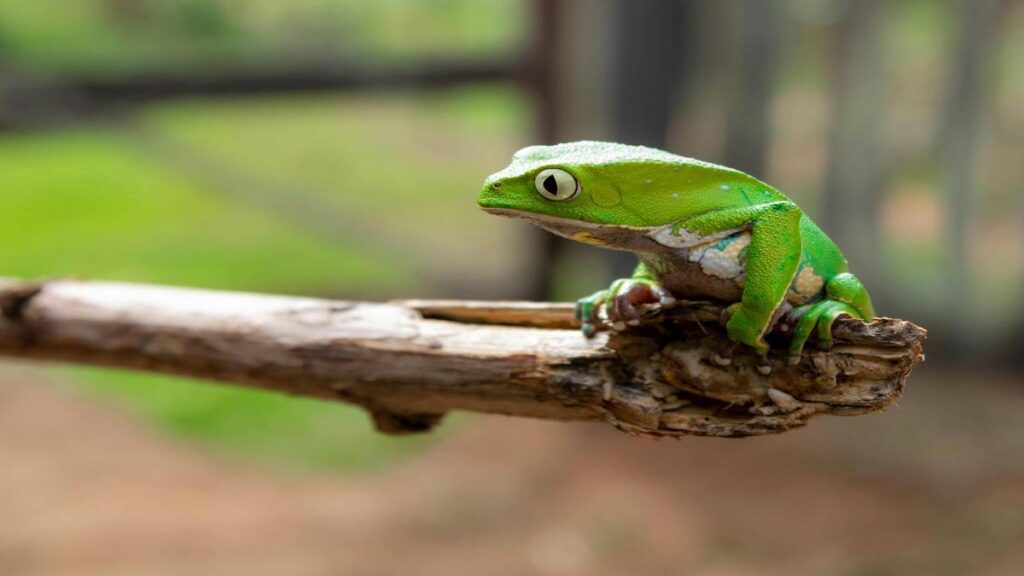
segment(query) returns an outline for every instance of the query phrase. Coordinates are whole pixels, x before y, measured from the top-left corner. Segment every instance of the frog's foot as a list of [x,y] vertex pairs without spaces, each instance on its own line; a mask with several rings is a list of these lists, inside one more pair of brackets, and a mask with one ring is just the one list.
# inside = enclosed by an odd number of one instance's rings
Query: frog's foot
[[770,348],[764,339],[764,335],[771,332],[777,324],[793,307],[784,301],[771,315],[766,314],[752,313],[740,301],[725,308],[721,316],[721,322],[726,328],[729,337],[731,341],[751,346],[760,357],[764,358]]
[[638,325],[644,306],[653,304],[668,305],[675,302],[675,298],[656,281],[642,278],[618,279],[607,289],[578,300],[576,306],[576,317],[581,321],[583,333],[589,337],[596,333],[598,324],[603,320],[616,330],[623,330],[628,325]]
[[[766,334],[772,332],[783,318],[788,318],[790,313],[795,308],[788,302],[783,302],[775,312],[765,332]],[[720,325],[727,326],[734,313],[741,305],[741,303],[734,303],[722,309],[720,317]],[[730,348],[735,352],[735,347]]]
[[[733,364],[733,358],[736,353],[744,344],[735,340],[728,343],[724,348],[712,353],[710,360],[713,364],[724,367],[729,366]],[[771,374],[772,370],[772,363],[767,350],[758,354],[755,363],[755,367],[758,372],[766,376]]]
[[827,349],[832,347],[832,327],[836,319],[843,314],[849,315],[855,318],[863,319],[862,315],[850,305],[836,300],[825,299],[820,301],[793,309],[789,315],[790,321],[795,322],[796,326],[789,350],[792,361],[798,361],[802,353],[804,347],[812,332],[817,329],[819,347]]

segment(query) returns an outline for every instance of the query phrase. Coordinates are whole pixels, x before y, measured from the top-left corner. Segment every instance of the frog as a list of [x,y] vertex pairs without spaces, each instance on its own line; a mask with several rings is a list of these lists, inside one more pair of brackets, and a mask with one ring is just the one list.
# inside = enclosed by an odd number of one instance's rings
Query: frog
[[635,254],[639,262],[631,277],[615,280],[610,286],[578,300],[575,310],[585,336],[594,336],[604,319],[615,331],[639,324],[644,310],[663,309],[684,300],[711,300],[723,303],[722,321],[729,339],[765,357],[771,348],[765,338],[784,316],[793,328],[788,353],[798,359],[813,334],[821,348],[831,348],[834,321],[844,315],[869,323],[876,315],[865,285],[849,270],[848,262],[836,244],[792,200],[777,189],[742,171],[649,147],[597,141],[581,141],[550,145],[528,146],[514,153],[510,165],[486,178],[477,200],[479,207],[490,214],[521,219],[550,232],[578,242]]

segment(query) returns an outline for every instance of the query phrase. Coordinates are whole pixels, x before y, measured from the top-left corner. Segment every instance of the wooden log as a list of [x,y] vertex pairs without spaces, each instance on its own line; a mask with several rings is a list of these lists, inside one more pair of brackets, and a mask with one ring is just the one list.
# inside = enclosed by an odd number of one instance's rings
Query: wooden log
[[429,430],[447,411],[458,410],[571,421],[601,420],[633,434],[657,436],[744,436],[787,431],[820,414],[854,415],[886,408],[899,398],[912,367],[922,360],[923,329],[902,320],[880,319],[870,324],[841,318],[834,329],[836,344],[832,350],[808,350],[795,364],[781,351],[770,352],[767,366],[746,349],[731,346],[717,321],[722,309],[711,302],[684,303],[646,318],[643,325],[586,339],[575,327],[571,304],[447,301],[353,302],[115,283],[61,280],[35,284],[0,279],[0,355],[147,370],[357,404],[366,408],[381,431],[396,433]]

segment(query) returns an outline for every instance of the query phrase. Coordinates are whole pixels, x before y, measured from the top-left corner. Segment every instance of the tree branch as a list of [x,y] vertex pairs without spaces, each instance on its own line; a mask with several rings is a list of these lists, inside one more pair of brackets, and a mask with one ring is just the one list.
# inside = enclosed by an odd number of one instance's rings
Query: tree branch
[[451,409],[572,421],[601,420],[631,433],[660,436],[743,436],[779,432],[803,425],[817,414],[854,415],[886,408],[899,398],[911,368],[922,360],[923,329],[908,322],[883,318],[869,325],[841,317],[834,330],[836,345],[831,351],[808,350],[795,365],[780,351],[770,353],[770,373],[743,347],[724,358],[729,342],[717,322],[721,308],[707,302],[684,303],[622,333],[602,334],[588,341],[575,329],[571,305],[507,302],[423,301],[363,303],[125,284],[60,280],[36,284],[0,279],[0,355],[162,372],[357,404],[369,410],[382,432],[426,431]]

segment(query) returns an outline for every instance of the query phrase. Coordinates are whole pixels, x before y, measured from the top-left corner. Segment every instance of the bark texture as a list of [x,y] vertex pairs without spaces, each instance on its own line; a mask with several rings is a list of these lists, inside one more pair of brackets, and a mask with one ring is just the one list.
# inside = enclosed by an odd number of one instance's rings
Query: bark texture
[[781,352],[789,326],[780,326],[770,338],[781,346],[762,361],[742,347],[731,347],[718,321],[722,308],[709,302],[686,302],[650,315],[640,326],[587,339],[575,328],[571,305],[511,302],[421,301],[366,303],[126,284],[60,280],[38,284],[0,279],[0,351],[2,355],[155,371],[358,404],[368,409],[381,431],[394,433],[428,431],[447,411],[462,410],[571,421],[602,420],[630,433],[657,436],[745,436],[781,432],[797,427],[819,414],[853,415],[884,409],[900,398],[912,367],[923,360],[924,329],[902,320],[880,319],[869,325],[841,317],[834,330],[836,345],[829,351],[808,349],[797,363]]

